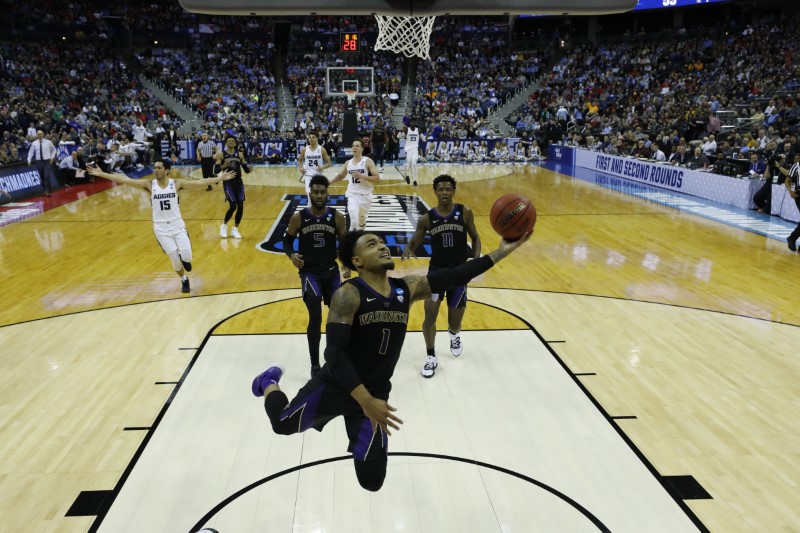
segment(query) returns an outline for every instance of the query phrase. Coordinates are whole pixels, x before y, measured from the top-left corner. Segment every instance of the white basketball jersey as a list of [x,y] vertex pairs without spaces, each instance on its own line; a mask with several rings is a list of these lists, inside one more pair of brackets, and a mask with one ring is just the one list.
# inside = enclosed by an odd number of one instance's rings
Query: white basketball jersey
[[372,193],[375,185],[369,181],[353,177],[353,173],[361,173],[367,175],[368,171],[366,167],[367,158],[363,156],[357,164],[353,158],[347,162],[348,181],[348,185],[346,193],[367,194]]
[[159,185],[157,179],[152,179],[152,192],[151,201],[153,213],[153,221],[155,224],[162,223],[170,223],[182,221],[179,205],[179,201],[174,179],[169,179],[166,187],[162,189]]
[[418,128],[413,129],[409,128],[406,135],[406,140],[404,148],[405,152],[414,151],[418,151],[420,136]]
[[304,175],[314,175],[322,172],[324,163],[322,152],[322,146],[318,145],[316,150],[312,150],[309,145],[305,147],[305,152],[303,164]]

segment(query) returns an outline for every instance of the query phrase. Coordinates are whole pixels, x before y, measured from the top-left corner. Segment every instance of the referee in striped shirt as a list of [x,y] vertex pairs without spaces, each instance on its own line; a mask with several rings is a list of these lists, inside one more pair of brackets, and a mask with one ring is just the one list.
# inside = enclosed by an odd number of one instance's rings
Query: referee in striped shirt
[[[209,140],[209,136],[207,132],[202,132],[202,141],[198,143],[196,152],[197,160],[201,164],[203,179],[216,177],[213,172],[214,160],[217,149],[216,142]],[[213,186],[209,185],[208,184],[207,191],[211,191]]]
[[[784,185],[787,190],[789,195],[793,199],[800,211],[800,152],[793,155],[794,162],[789,171],[787,171],[783,168],[779,167],[780,172],[785,175]],[[800,222],[787,239],[788,247],[792,252],[797,251],[796,243],[800,235]]]

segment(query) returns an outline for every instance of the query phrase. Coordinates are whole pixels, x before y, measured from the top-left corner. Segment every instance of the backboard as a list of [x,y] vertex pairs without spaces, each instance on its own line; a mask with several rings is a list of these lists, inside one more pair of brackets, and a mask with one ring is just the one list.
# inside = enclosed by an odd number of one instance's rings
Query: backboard
[[638,0],[434,0],[364,0],[357,3],[350,0],[295,0],[288,2],[281,0],[179,0],[182,7],[190,12],[229,15],[288,15],[309,14],[332,15],[366,15],[377,14],[403,16],[442,15],[471,15],[528,14],[587,15],[618,13],[632,10]]
[[334,97],[338,96],[345,97],[348,90],[355,90],[357,96],[375,96],[374,67],[346,66],[340,67],[327,67],[326,72],[326,96],[330,97]]

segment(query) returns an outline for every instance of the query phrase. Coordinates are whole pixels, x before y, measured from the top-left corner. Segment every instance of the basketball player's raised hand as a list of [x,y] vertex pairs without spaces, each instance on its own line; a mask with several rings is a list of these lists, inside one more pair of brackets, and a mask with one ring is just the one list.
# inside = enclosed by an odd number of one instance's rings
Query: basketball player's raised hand
[[527,233],[517,240],[513,241],[506,241],[505,239],[501,239],[500,244],[497,250],[502,252],[506,256],[514,251],[530,239],[534,232],[533,228],[532,230]]

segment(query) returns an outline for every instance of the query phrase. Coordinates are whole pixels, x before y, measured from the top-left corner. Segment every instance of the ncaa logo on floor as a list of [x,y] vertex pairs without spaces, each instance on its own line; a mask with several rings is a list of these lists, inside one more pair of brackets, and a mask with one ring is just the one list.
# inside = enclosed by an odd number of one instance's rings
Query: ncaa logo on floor
[[[428,205],[416,195],[374,194],[366,225],[367,231],[378,235],[386,241],[393,257],[400,257],[405,246],[415,231],[418,219],[429,210]],[[307,198],[305,194],[285,194],[282,199],[285,203],[283,210],[265,238],[258,246],[261,251],[273,253],[284,253],[282,240],[287,228],[291,215],[307,207]],[[347,220],[346,201],[345,195],[329,195],[328,205],[340,211]],[[431,251],[428,234],[417,252],[417,257],[430,257]],[[295,239],[295,250],[300,242]]]

